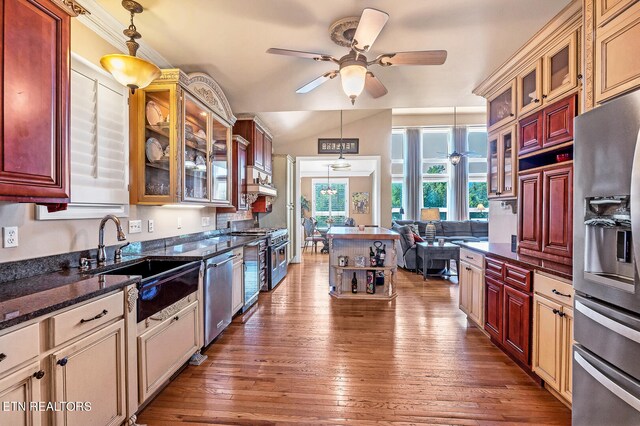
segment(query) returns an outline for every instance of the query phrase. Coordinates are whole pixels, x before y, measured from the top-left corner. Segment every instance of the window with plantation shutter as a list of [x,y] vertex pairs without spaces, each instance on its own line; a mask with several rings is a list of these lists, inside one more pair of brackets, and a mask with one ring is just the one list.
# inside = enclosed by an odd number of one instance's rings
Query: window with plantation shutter
[[108,213],[127,216],[129,196],[128,189],[128,118],[127,91],[107,74],[95,66],[76,56],[72,56],[71,85],[70,143],[71,191],[71,202],[65,212],[48,213],[41,207],[37,207],[37,215],[39,219],[91,218],[103,216]]

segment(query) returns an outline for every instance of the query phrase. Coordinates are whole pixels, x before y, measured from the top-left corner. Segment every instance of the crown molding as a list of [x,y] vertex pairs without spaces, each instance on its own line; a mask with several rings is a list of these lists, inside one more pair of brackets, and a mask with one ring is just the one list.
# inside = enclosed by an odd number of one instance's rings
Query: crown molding
[[[111,15],[94,0],[82,0],[83,7],[91,13],[77,16],[77,19],[103,39],[118,49],[123,53],[128,53],[128,49],[125,42],[125,37],[122,32],[126,25],[121,23]],[[138,50],[137,56],[152,62],[160,68],[173,68],[169,61],[165,58],[157,51],[149,46],[142,40],[138,40],[140,46]]]

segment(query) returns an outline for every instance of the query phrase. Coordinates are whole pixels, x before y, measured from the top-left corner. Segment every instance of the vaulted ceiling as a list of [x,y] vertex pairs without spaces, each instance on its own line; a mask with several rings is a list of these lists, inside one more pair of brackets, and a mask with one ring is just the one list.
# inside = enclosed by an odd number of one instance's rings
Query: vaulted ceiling
[[[483,105],[484,101],[471,93],[472,89],[511,55],[571,0],[326,0],[319,1],[305,0],[139,0],[145,9],[144,13],[136,18],[136,24],[146,43],[166,58],[171,64],[188,72],[203,71],[213,76],[223,88],[235,112],[317,111],[322,110],[359,109],[413,108]],[[375,43],[369,57],[393,51],[448,49],[448,58],[444,66],[396,67],[376,68],[375,73],[388,88],[389,94],[376,100],[363,93],[353,108],[343,92],[337,77],[309,94],[295,94],[296,88],[336,67],[330,63],[266,54],[268,48],[275,47],[325,53],[340,57],[346,53],[346,48],[337,46],[329,39],[328,28],[335,20],[349,16],[358,16],[366,6],[386,11],[391,18]],[[129,17],[117,0],[95,0],[110,14],[127,26]]]

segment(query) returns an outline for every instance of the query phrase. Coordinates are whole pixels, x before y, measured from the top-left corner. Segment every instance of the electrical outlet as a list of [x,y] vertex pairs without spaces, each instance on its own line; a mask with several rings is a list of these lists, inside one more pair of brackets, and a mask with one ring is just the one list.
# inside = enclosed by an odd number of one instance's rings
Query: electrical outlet
[[201,219],[201,223],[202,227],[206,227],[210,226],[210,217],[202,217]]
[[153,219],[149,219],[148,222],[148,232],[150,233],[154,232],[154,221]]
[[129,234],[140,233],[142,232],[142,221],[140,220],[129,220]]
[[14,247],[18,247],[18,227],[3,227],[3,247],[6,248]]
[[180,229],[182,228],[182,219],[181,217],[177,217],[177,228]]

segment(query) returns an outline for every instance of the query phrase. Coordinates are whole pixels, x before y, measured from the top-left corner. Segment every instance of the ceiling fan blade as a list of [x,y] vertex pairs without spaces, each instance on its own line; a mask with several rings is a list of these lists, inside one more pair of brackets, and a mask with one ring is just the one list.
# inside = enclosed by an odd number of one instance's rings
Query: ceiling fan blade
[[360,18],[359,23],[353,38],[353,45],[357,50],[368,51],[384,27],[389,18],[388,14],[379,10],[365,7]]
[[384,96],[389,92],[386,88],[374,74],[370,72],[367,72],[365,82],[365,88],[370,95],[374,98],[378,98]]
[[447,55],[447,50],[431,50],[429,51],[421,51],[399,52],[380,55],[375,62],[383,66],[414,65],[442,65],[446,61]]
[[302,94],[307,93],[313,90],[322,84],[329,80],[334,78],[338,75],[339,71],[335,70],[326,73],[308,83],[296,90],[296,93]]
[[328,55],[317,53],[300,51],[284,49],[276,48],[271,48],[266,51],[266,53],[297,57],[316,60],[317,61],[333,61],[337,63],[338,61],[330,55]]

